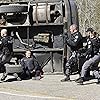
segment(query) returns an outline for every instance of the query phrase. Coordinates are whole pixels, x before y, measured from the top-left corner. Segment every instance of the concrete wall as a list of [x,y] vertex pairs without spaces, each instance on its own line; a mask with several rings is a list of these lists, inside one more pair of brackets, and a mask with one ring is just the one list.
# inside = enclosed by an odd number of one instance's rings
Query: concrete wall
[[80,32],[84,35],[85,31],[88,27],[92,27],[93,28],[99,33],[100,33],[100,0],[76,0],[77,5],[78,7],[79,21],[80,28]]

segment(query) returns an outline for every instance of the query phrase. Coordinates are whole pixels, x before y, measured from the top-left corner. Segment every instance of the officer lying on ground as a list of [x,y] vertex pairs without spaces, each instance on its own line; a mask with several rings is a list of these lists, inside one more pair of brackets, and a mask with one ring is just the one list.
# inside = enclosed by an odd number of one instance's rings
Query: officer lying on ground
[[2,29],[1,31],[0,44],[0,72],[3,72],[3,77],[2,75],[1,81],[5,80],[6,76],[7,76],[6,73],[5,67],[4,64],[8,63],[8,61],[9,63],[12,57],[13,52],[12,43],[13,43],[12,38],[11,36],[7,36],[7,29]]
[[88,58],[85,62],[82,67],[81,74],[81,78],[77,81],[76,82],[81,84],[82,85],[86,76],[87,71],[90,67],[93,71],[93,73],[96,79],[97,77],[98,81],[97,83],[99,84],[100,82],[100,77],[98,69],[98,65],[100,61],[100,51],[99,53],[100,45],[100,40],[95,33],[97,32],[92,32],[91,31],[89,40],[88,45],[88,49],[84,54],[85,57]]
[[36,59],[35,56],[33,56],[30,50],[27,50],[25,54],[25,57],[21,59],[21,64],[23,68],[23,74],[22,72],[21,77],[24,79],[28,79],[32,78],[34,80],[40,80],[41,78],[41,74],[43,74],[43,72],[40,66],[39,65],[39,64]]
[[60,81],[63,82],[71,80],[70,79],[70,75],[71,69],[73,66],[73,64],[74,66],[76,62],[77,64],[77,53],[78,49],[82,48],[82,36],[80,32],[78,30],[77,25],[74,24],[70,26],[70,28],[71,36],[69,37],[70,36],[66,37],[66,41],[67,45],[71,48],[71,55],[67,61],[66,66],[65,64],[65,69],[64,73],[66,77]]

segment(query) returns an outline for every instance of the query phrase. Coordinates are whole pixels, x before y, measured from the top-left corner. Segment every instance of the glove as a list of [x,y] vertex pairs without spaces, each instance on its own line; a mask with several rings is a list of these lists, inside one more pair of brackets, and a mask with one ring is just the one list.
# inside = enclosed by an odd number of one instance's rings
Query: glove
[[31,73],[35,73],[35,70],[32,70]]
[[85,53],[81,53],[80,56],[81,57],[86,57],[86,54]]

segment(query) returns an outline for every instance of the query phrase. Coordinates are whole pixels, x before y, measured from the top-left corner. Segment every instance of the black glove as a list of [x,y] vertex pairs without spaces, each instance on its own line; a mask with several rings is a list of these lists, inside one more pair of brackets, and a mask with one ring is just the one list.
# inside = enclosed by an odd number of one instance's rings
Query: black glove
[[81,53],[80,56],[81,57],[86,57],[86,54],[85,53]]
[[68,33],[67,29],[64,29],[64,35],[65,39],[68,39]]

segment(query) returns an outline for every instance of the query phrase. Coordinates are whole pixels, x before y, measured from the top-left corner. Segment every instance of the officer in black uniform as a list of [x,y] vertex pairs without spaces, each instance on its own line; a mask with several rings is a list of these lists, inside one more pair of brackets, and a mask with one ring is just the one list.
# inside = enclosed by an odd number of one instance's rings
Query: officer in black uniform
[[[30,78],[34,79],[38,80],[36,79],[40,80],[41,78],[41,74],[43,74],[43,72],[40,66],[39,65],[39,64],[34,55],[32,55],[30,50],[27,50],[25,54],[25,57],[21,59],[21,64],[23,68],[23,72],[21,77],[23,78],[26,79],[26,78],[30,79]],[[23,76],[24,76],[25,77],[23,77]]]
[[78,30],[77,25],[74,24],[70,26],[71,37],[70,35],[70,37],[66,37],[66,41],[67,45],[71,48],[71,55],[67,61],[65,66],[65,70],[64,73],[66,77],[65,78],[60,81],[62,82],[69,81],[70,79],[70,74],[72,66],[77,63],[77,52],[81,47],[82,49],[82,44],[83,46],[82,41],[82,36],[80,32]]
[[87,50],[84,54],[84,56],[85,56],[87,60],[85,62],[82,67],[81,74],[81,78],[77,81],[76,82],[81,84],[82,85],[86,76],[87,71],[90,67],[93,71],[94,76],[98,79],[98,83],[97,81],[98,85],[100,82],[100,77],[98,69],[98,64],[100,61],[100,55],[99,51],[100,47],[100,39],[97,37],[96,32],[90,32],[90,38],[88,40],[88,46],[87,44],[88,48]]
[[8,63],[11,59],[12,58],[13,50],[12,46],[13,40],[14,39],[10,36],[7,36],[7,29],[2,29],[1,31],[0,44],[0,71],[3,72],[3,76],[2,76],[1,80],[4,80],[6,77],[5,72],[5,68],[4,64]]
[[[83,65],[85,61],[92,57],[92,54],[90,54],[87,56],[85,56],[85,55],[91,44],[90,43],[90,36],[89,38],[90,33],[92,33],[94,31],[93,28],[88,28],[86,32],[86,36],[82,38],[84,39],[82,41],[83,43],[83,47],[78,50],[78,54],[79,64],[79,78],[75,80],[76,82],[80,79],[81,75],[81,70]],[[90,73],[90,69],[88,69],[86,75],[85,79],[83,80],[85,81],[90,79],[91,77]]]

